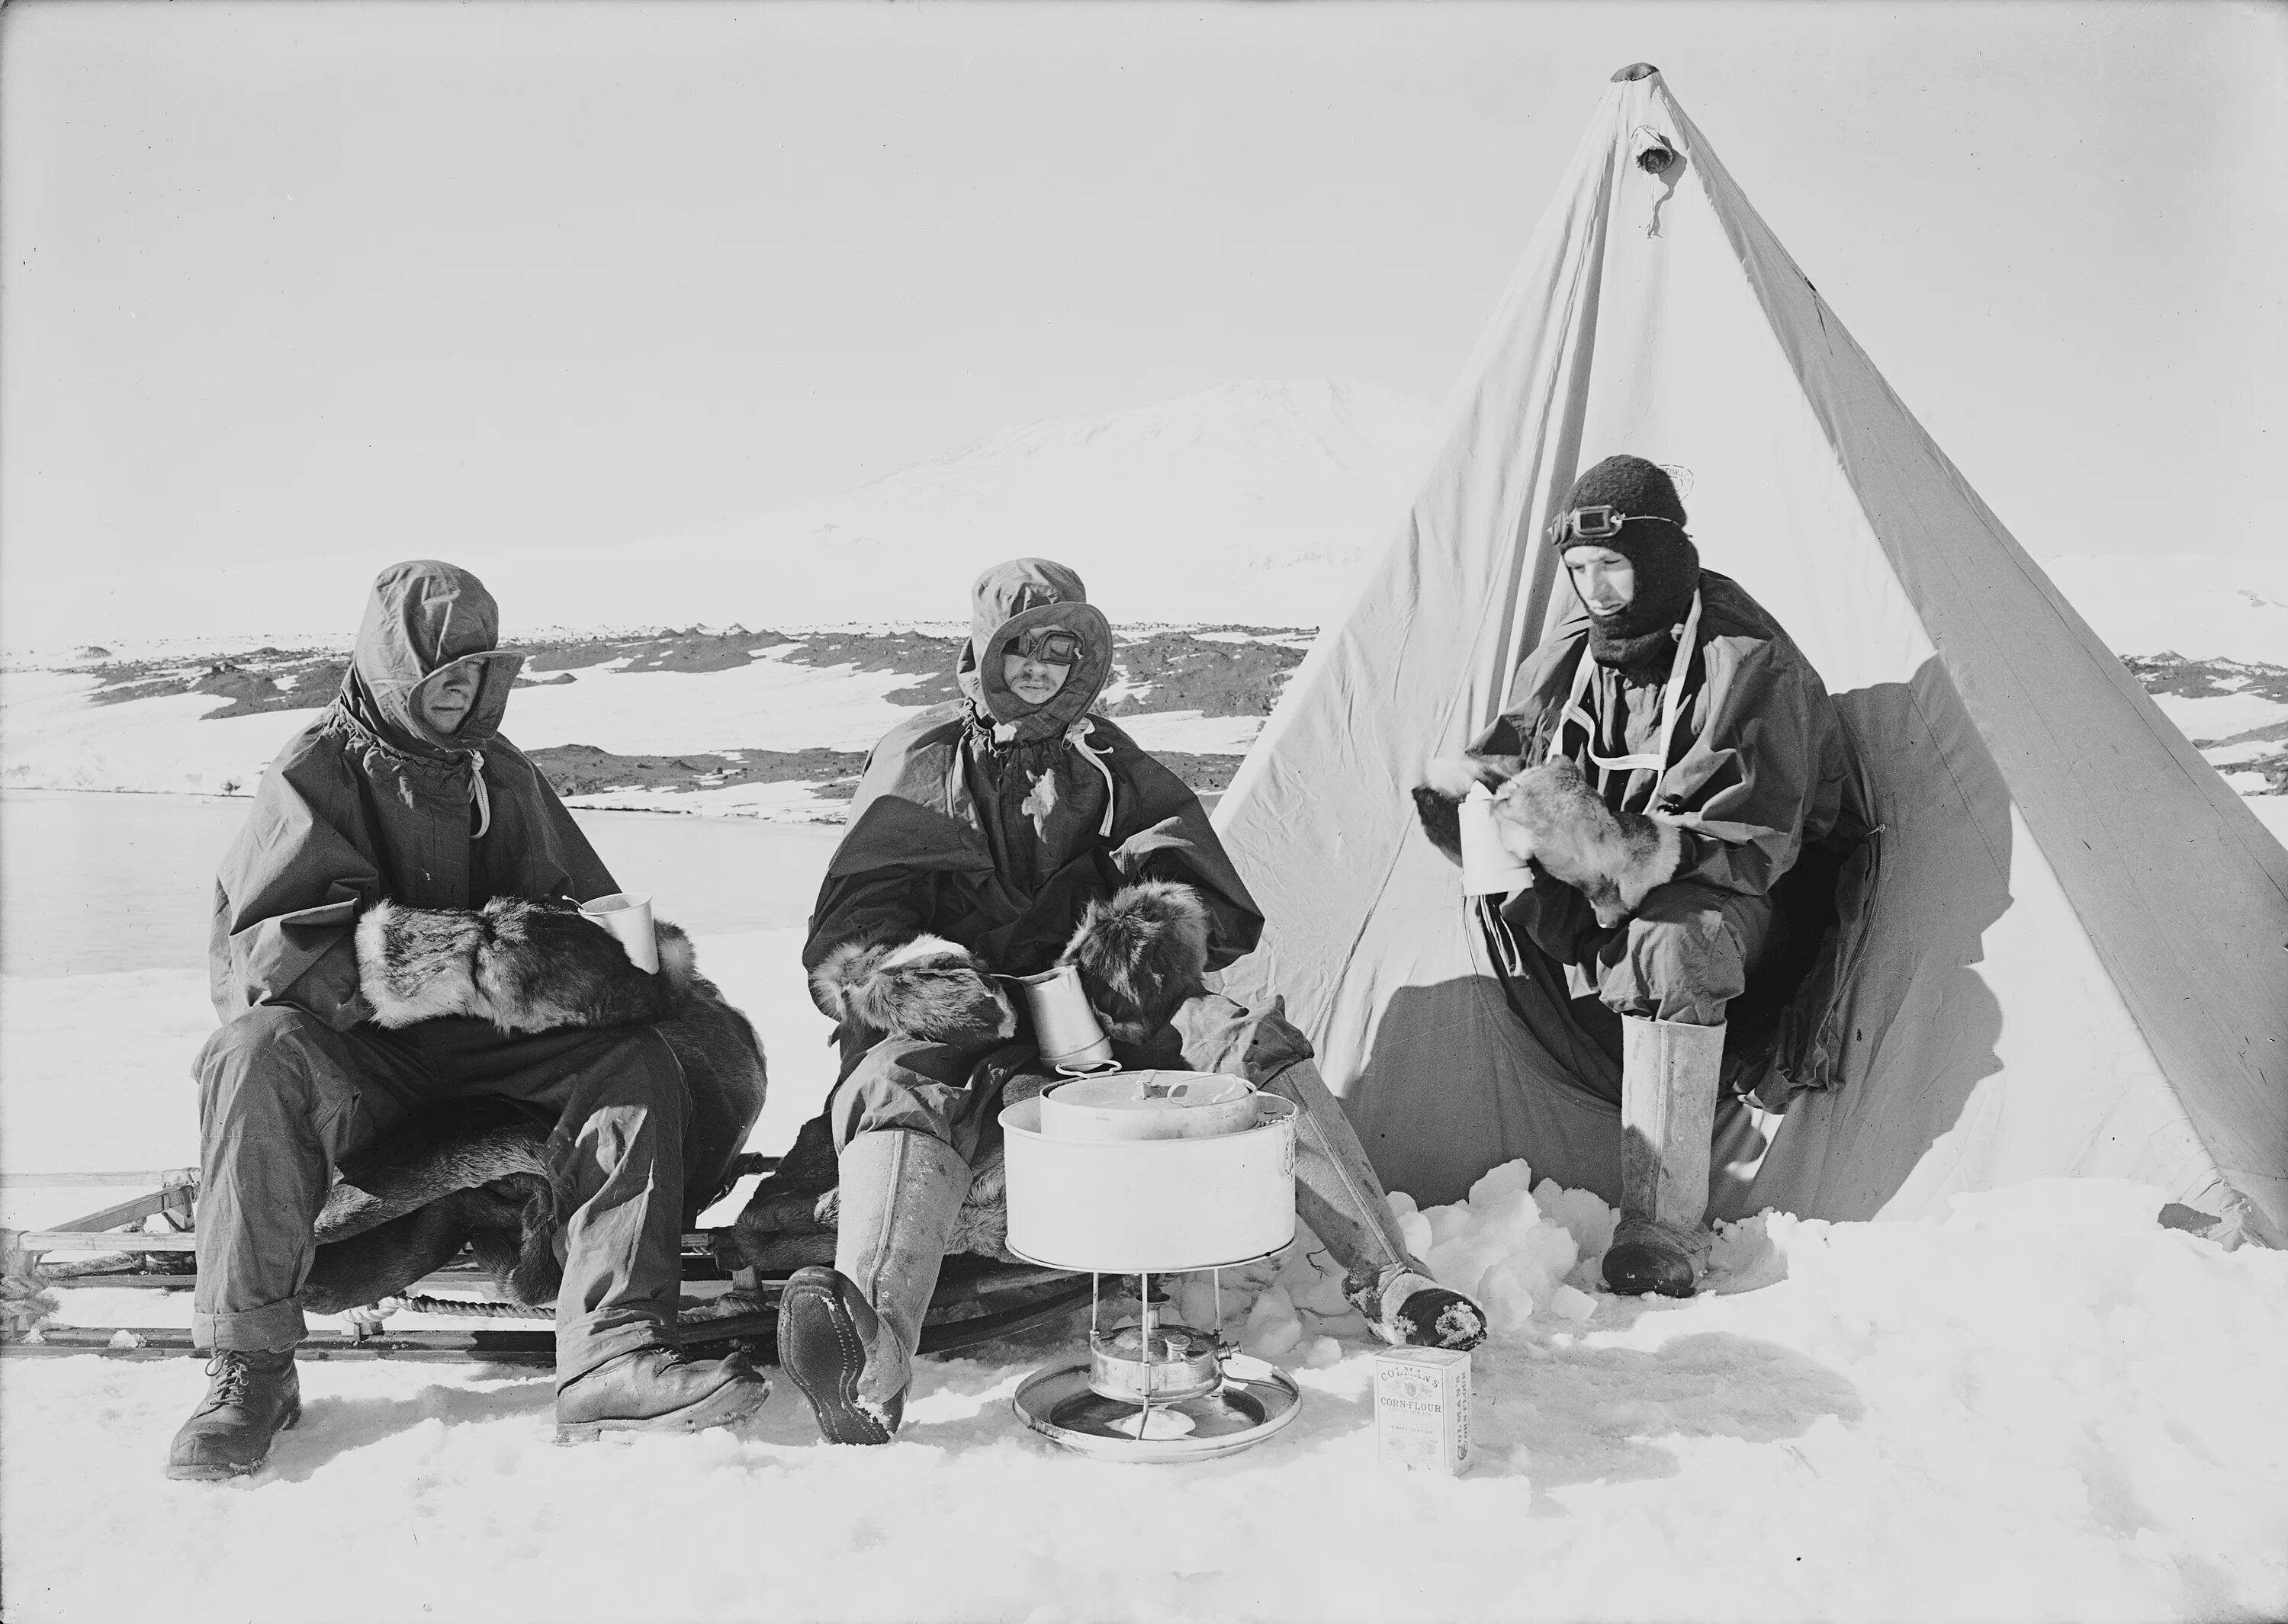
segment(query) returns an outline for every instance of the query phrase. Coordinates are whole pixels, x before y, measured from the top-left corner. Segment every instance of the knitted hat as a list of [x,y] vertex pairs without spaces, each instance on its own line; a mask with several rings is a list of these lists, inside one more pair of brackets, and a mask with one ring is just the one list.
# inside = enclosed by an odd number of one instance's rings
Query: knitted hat
[[1562,546],[1596,546],[1627,558],[1635,571],[1635,592],[1630,603],[1609,616],[1591,615],[1593,652],[1601,663],[1617,666],[1670,656],[1673,646],[1664,641],[1670,628],[1684,620],[1699,582],[1700,563],[1696,549],[1684,528],[1687,514],[1670,476],[1659,466],[1638,456],[1620,455],[1606,458],[1577,479],[1561,511],[1567,514],[1585,507],[1608,505],[1628,519],[1615,535],[1589,543],[1561,535]]

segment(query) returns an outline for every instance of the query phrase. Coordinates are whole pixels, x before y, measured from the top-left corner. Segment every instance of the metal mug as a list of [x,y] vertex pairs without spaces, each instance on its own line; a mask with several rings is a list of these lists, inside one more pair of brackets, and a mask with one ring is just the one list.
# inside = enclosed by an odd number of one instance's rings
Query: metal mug
[[1076,966],[1060,964],[1038,974],[1005,978],[1021,986],[1033,1025],[1037,1043],[1045,1064],[1056,1070],[1084,1071],[1113,1064],[1111,1045],[1085,995]]

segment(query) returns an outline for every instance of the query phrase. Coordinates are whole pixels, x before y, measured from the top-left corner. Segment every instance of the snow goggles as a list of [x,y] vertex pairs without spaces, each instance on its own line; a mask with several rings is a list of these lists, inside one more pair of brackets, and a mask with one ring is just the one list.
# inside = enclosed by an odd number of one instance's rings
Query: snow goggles
[[1030,628],[1019,634],[1010,649],[1021,658],[1055,664],[1072,664],[1077,661],[1085,646],[1080,633],[1060,628]]
[[1581,543],[1601,542],[1618,535],[1625,524],[1643,519],[1670,524],[1681,530],[1684,527],[1663,516],[1630,514],[1618,511],[1612,504],[1591,504],[1558,514],[1548,525],[1546,534],[1552,544],[1560,548]]

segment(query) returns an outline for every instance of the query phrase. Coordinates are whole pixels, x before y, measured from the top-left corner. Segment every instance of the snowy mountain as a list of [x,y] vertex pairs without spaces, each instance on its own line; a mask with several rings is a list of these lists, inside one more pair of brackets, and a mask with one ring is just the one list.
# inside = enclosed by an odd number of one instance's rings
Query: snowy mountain
[[1038,553],[1073,564],[1115,621],[1313,625],[1338,611],[1367,560],[1388,540],[1429,456],[1435,414],[1423,401],[1359,382],[1248,382],[1124,414],[1045,421],[994,435],[827,502],[657,543],[661,574],[658,615],[671,621],[699,607],[687,583],[706,581],[708,614],[734,614],[749,624],[958,617],[977,569],[1000,558]]
[[[1037,553],[1073,563],[1116,622],[1308,627],[1339,616],[1370,563],[1395,535],[1432,450],[1437,414],[1428,402],[1359,381],[1248,381],[1132,411],[1045,421],[998,432],[830,499],[694,530],[553,553],[456,550],[501,596],[510,636],[529,639],[547,630],[726,625],[804,627],[958,622],[976,571],[997,558]],[[346,641],[365,579],[386,559],[265,554],[81,579],[45,573],[61,566],[12,544],[2,621],[10,663],[52,666],[92,643],[120,654],[235,652],[263,645],[322,648]],[[2087,552],[2044,561],[2043,568],[2116,652],[2288,665],[2288,560],[2185,554],[2164,559]]]
[[[1116,622],[1314,625],[1339,610],[1368,558],[1392,535],[1429,455],[1436,414],[1427,402],[1362,382],[1239,382],[1135,411],[1042,422],[1000,432],[825,501],[693,530],[555,553],[456,548],[453,559],[475,570],[500,597],[510,635],[531,638],[543,629],[708,625],[810,626],[963,621],[977,571],[997,559],[1034,553],[1072,563]],[[88,578],[53,574],[57,562],[24,551],[12,558],[3,626],[11,662],[48,661],[92,643],[120,653],[186,637],[202,647],[318,646],[348,634],[365,582],[388,559],[253,554]]]

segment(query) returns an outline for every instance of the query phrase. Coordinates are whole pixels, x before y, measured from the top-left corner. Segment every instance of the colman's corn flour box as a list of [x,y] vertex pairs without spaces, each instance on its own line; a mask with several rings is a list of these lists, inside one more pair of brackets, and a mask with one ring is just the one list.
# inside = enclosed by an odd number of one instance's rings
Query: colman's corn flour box
[[1464,1350],[1401,1347],[1378,1351],[1374,1360],[1374,1389],[1379,1462],[1384,1465],[1430,1469],[1451,1474],[1464,1470],[1471,1462],[1471,1355]]

